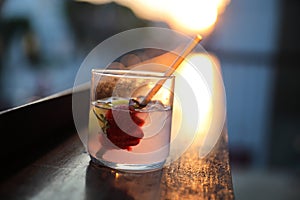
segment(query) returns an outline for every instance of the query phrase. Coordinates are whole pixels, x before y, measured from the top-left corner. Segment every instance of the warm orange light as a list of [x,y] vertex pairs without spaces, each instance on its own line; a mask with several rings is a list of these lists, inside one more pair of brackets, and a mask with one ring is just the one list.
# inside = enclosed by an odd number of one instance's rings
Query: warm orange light
[[[230,1],[231,0],[164,0],[134,0],[130,1],[118,0],[114,0],[117,3],[128,7],[132,9],[139,17],[151,20],[163,21],[169,24],[169,26],[180,31],[184,32],[188,34],[193,34],[198,33],[204,35],[204,36],[210,33],[213,29],[218,17],[218,15],[222,13]],[[78,0],[79,1],[87,1],[93,3],[106,3],[113,0]]]
[[181,1],[177,3],[170,3],[168,10],[170,13],[169,23],[171,27],[175,28],[188,33],[201,33],[209,31],[215,23],[217,19],[217,7],[215,1],[199,0],[188,0],[186,1]]
[[[177,95],[177,99],[175,99],[173,110],[172,137],[171,144],[170,157],[175,160],[188,148],[195,150],[199,156],[206,155],[211,150],[214,145],[214,139],[217,138],[215,130],[211,131],[213,122],[218,114],[214,108],[216,102],[216,98],[220,97],[216,95],[217,89],[215,92],[215,85],[218,85],[218,79],[216,77],[219,65],[217,58],[209,54],[201,53],[193,53],[182,63],[176,71],[175,94]],[[206,139],[211,138],[212,135],[212,141]],[[195,99],[196,103],[191,100]]]
[[[192,126],[198,126],[198,130],[197,135],[199,135],[206,132],[210,125],[211,117],[212,99],[212,95],[207,83],[207,79],[213,80],[213,71],[215,67],[211,59],[208,55],[200,53],[195,53],[190,55],[187,59],[189,62],[184,61],[178,69],[178,73],[185,77],[189,85],[194,92],[195,97],[197,100],[199,105],[198,112],[194,112],[197,116],[191,116],[192,112],[186,113],[181,113],[186,116],[181,117],[184,119],[188,119],[191,117],[199,119],[197,124]],[[199,73],[193,64],[201,67],[201,71],[205,70],[205,76],[199,76]],[[184,88],[180,88],[183,84],[177,82],[175,90],[184,90]],[[190,121],[186,120],[185,122],[188,128]],[[182,96],[184,97],[182,98],[190,96],[190,94],[187,94]]]

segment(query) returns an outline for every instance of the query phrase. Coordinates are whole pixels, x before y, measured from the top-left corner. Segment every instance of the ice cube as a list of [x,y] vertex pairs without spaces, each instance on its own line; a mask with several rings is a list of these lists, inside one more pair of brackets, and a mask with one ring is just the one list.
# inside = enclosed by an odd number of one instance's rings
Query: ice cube
[[157,101],[153,101],[149,102],[145,108],[147,111],[156,111],[161,110],[159,111],[165,110],[165,106],[160,102],[162,101],[155,100]]

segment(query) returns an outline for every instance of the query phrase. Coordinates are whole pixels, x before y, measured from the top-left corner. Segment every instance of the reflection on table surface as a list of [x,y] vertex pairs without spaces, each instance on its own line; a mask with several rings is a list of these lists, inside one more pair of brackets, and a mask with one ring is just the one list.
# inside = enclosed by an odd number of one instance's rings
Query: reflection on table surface
[[20,197],[27,199],[98,199],[143,199],[141,200],[153,199],[234,199],[233,189],[229,161],[227,143],[227,132],[225,129],[217,144],[211,152],[202,159],[192,148],[186,152],[177,160],[166,166],[162,170],[146,173],[140,173],[136,174],[119,172],[106,167],[96,166],[90,163],[90,159],[77,135],[74,135],[57,147],[11,177],[0,184],[0,197],[4,199],[20,199]]
[[87,168],[86,175],[86,187],[85,192],[87,200],[92,199],[144,199],[142,200],[151,199],[159,199],[160,193],[160,186],[162,174],[162,170],[160,170],[143,174],[139,173],[133,173],[135,174],[127,173],[117,172],[106,167],[96,166],[94,163],[90,162],[90,164]]

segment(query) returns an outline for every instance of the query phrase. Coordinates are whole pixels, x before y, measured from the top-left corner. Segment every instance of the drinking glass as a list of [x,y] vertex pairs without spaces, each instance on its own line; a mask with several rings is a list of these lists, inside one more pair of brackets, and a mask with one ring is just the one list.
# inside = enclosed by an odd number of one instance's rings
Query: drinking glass
[[[122,171],[139,172],[154,171],[162,168],[169,154],[171,133],[172,113],[174,93],[174,86],[175,76],[165,76],[164,73],[145,71],[123,70],[108,70],[92,69],[90,100],[89,125],[88,144],[88,149],[92,162]],[[160,89],[151,98],[146,105],[141,105],[141,103],[157,83],[161,84]]]

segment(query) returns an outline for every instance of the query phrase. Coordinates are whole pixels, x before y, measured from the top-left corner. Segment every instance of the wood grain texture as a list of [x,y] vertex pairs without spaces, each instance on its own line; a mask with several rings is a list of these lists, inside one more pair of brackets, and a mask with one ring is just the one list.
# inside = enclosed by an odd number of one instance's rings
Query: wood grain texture
[[74,135],[66,141],[9,179],[1,183],[0,188],[0,199],[43,199],[47,200],[60,199],[122,199],[140,199],[144,200],[163,199],[216,199],[229,200],[234,199],[227,144],[227,133],[225,129],[214,149],[204,158],[200,159],[197,154],[187,151],[180,159],[158,171],[140,174],[135,174],[120,172],[91,163],[89,156],[85,151],[77,135]]
[[[174,200],[178,199],[223,200],[232,200],[234,196],[228,151],[227,128],[223,129],[221,136],[212,151],[203,158],[199,157],[197,151],[198,146],[191,146],[180,158],[161,170],[147,173],[135,174],[121,172],[91,163],[89,155],[85,150],[76,132],[72,118],[72,91],[46,98],[40,101],[11,110],[0,113],[0,124],[2,129],[9,128],[8,133],[3,136],[0,156],[2,166],[0,188],[0,199],[10,199],[65,200],[83,200],[102,199],[106,200],[131,199],[143,200],[170,199]],[[89,90],[85,89],[76,93],[76,95],[88,96]],[[81,103],[88,105],[88,97],[86,101]]]

